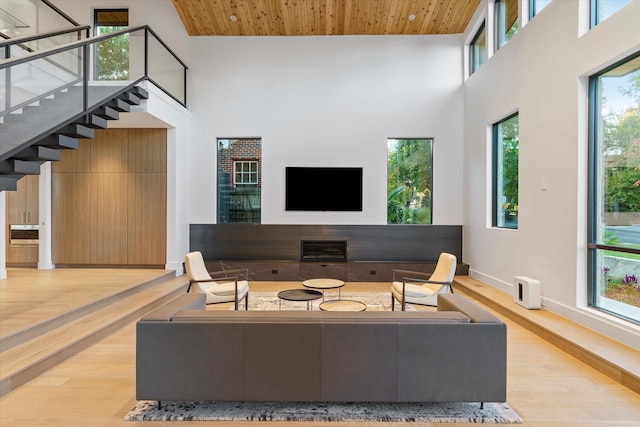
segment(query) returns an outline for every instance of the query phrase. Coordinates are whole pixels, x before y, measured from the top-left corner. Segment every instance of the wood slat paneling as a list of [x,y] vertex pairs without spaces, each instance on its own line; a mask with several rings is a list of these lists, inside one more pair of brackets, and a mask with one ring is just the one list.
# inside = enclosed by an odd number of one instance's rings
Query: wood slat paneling
[[110,129],[96,132],[94,140],[85,142],[72,155],[64,157],[52,175],[53,263],[66,265],[164,265],[166,258],[166,129]]
[[164,264],[166,257],[166,173],[130,173],[128,182],[127,221],[128,230],[127,251],[128,256],[127,263],[135,265],[149,265]]
[[89,220],[90,213],[85,205],[90,198],[90,189],[87,174],[79,173],[65,173],[52,173],[52,231],[53,263],[81,263],[86,256],[85,247],[85,241],[93,238]]
[[131,173],[165,173],[167,161],[166,150],[166,129],[128,129],[128,136],[129,140],[128,149],[128,162],[127,171]]
[[91,140],[82,139],[78,141],[78,149],[73,149],[63,150],[61,154],[61,160],[57,162],[52,162],[52,172],[55,173],[71,172],[76,173],[89,172],[91,165],[90,158],[91,160],[90,151],[92,149]]
[[118,173],[96,173],[88,175],[91,189],[89,203],[86,207],[92,214],[89,221],[92,235],[95,237],[89,241],[85,240],[84,245],[88,252],[88,258],[85,262],[91,264],[127,264],[127,247],[128,237],[127,212],[129,208],[127,196],[128,182],[128,174]]
[[123,173],[127,172],[127,160],[129,141],[129,129],[110,129],[107,131],[96,131],[94,139],[90,143],[92,148],[89,156],[90,172],[95,173]]
[[[463,32],[481,0],[265,0],[240,1],[236,0],[172,0],[188,34],[194,36],[214,35],[229,36],[292,36],[315,35],[359,35],[454,34]],[[409,19],[409,15],[416,15],[414,20]]]

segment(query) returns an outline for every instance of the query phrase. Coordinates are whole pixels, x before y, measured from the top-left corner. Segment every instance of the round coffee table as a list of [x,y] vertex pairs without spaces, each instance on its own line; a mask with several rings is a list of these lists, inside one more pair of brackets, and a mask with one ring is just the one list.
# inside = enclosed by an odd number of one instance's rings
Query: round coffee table
[[322,292],[308,289],[288,289],[290,290],[285,290],[278,293],[279,303],[279,309],[281,309],[281,300],[294,301],[307,301],[307,310],[310,310],[312,308],[311,301],[321,298],[323,296]]
[[366,311],[367,305],[359,301],[349,300],[333,300],[331,301],[327,301],[320,304],[319,308],[324,311]]
[[322,290],[322,297],[324,303],[324,290],[329,289],[333,289],[338,288],[339,292],[339,300],[341,297],[341,292],[340,288],[345,285],[344,281],[336,279],[324,278],[318,278],[316,279],[311,279],[303,281],[302,283],[306,288]]

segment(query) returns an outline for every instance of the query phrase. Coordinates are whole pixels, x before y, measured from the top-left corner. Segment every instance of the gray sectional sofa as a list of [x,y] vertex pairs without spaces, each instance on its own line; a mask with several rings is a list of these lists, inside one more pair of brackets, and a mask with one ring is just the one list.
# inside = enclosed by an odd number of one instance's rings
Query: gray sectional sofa
[[137,324],[136,396],[138,400],[177,401],[288,401],[343,402],[506,402],[506,325],[492,314],[457,294],[439,295],[438,311],[396,312],[255,311],[236,311],[206,310],[204,294],[185,294],[143,317]]

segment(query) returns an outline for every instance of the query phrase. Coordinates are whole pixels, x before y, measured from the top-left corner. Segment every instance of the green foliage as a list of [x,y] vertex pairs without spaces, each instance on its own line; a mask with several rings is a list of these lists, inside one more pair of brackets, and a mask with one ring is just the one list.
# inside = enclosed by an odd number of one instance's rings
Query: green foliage
[[610,212],[640,212],[640,187],[635,185],[640,179],[640,169],[626,168],[617,168],[615,169],[610,169],[606,184],[607,191],[606,198],[606,209]]
[[519,154],[519,143],[517,137],[516,138],[504,140],[503,165],[503,193],[506,199],[506,202],[513,206],[518,205],[518,196],[519,174],[518,170]]
[[640,69],[630,73],[627,83],[617,89],[624,95],[632,99],[635,105],[622,112],[612,112],[603,117],[603,145],[602,149],[606,170],[606,210],[610,212],[640,212]]
[[519,117],[516,115],[498,124],[497,149],[502,158],[498,160],[502,162],[502,179],[501,186],[498,190],[504,198],[499,201],[505,211],[518,211],[519,165]]
[[[125,34],[98,43],[96,47],[96,80],[127,80],[129,76],[129,35]],[[101,34],[112,32],[126,28],[127,27],[100,27]]]
[[390,140],[388,150],[387,201],[387,223],[392,224],[431,224],[432,154],[432,139],[416,139],[404,140]]

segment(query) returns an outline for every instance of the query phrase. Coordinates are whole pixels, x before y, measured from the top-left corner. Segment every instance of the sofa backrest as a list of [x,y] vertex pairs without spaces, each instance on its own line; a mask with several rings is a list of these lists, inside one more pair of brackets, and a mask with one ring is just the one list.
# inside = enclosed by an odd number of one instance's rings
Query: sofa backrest
[[470,323],[470,318],[462,313],[453,311],[443,312],[424,311],[408,312],[372,311],[366,312],[293,311],[237,311],[231,310],[227,311],[217,310],[204,311],[198,310],[183,310],[174,314],[171,318],[171,322],[210,323],[268,323],[272,324],[279,323],[321,323],[325,324],[338,323],[358,324],[391,322],[399,324],[420,323],[431,323],[436,324],[445,323],[449,324]]

